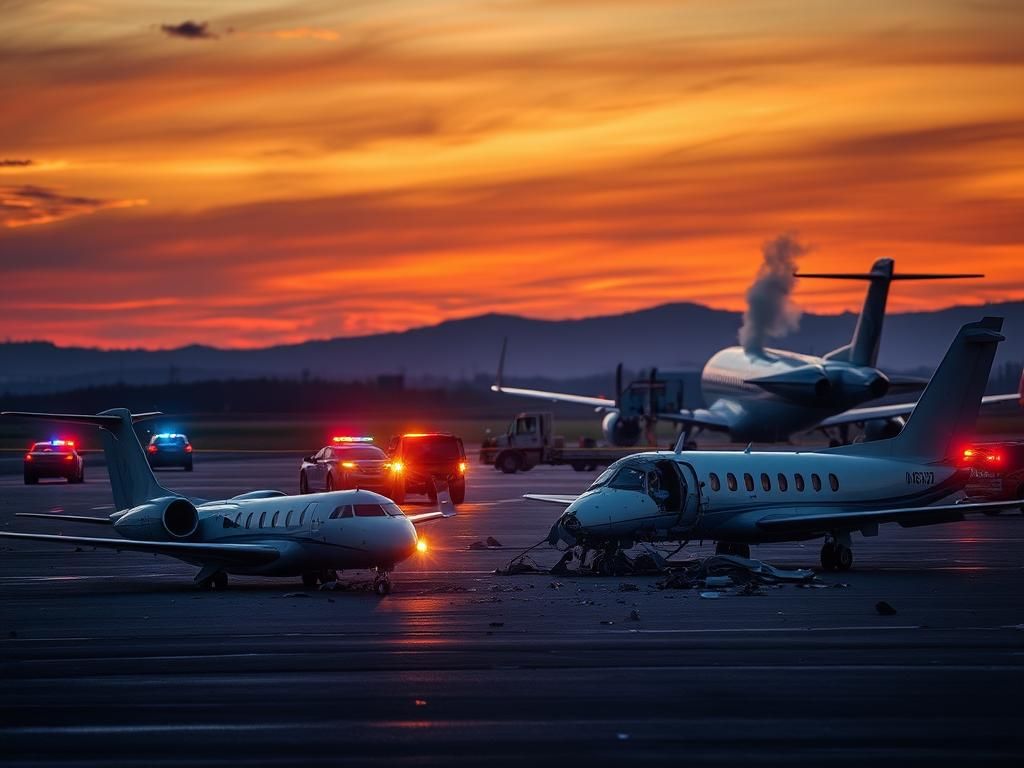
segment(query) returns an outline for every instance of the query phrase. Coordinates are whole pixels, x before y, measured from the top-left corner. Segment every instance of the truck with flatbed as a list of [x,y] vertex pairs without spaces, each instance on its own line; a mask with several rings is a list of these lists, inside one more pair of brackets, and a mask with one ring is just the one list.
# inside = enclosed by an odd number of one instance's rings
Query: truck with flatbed
[[575,445],[566,445],[564,438],[554,434],[554,418],[551,412],[523,412],[514,417],[504,434],[488,437],[483,441],[480,452],[480,462],[508,474],[529,470],[538,465],[570,465],[577,471],[592,471],[638,451],[637,447],[606,447],[597,445],[591,438],[580,438]]

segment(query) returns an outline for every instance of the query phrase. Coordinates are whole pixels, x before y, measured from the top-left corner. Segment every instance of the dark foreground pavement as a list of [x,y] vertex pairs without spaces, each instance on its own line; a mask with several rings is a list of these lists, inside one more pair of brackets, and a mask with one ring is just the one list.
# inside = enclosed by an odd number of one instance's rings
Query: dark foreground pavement
[[[829,589],[782,587],[763,596],[702,599],[694,591],[659,591],[654,578],[495,577],[489,572],[544,535],[558,509],[517,500],[522,491],[576,492],[590,479],[565,468],[543,468],[511,477],[474,466],[468,497],[457,518],[426,528],[431,554],[398,567],[393,595],[381,600],[360,588],[366,573],[344,574],[353,590],[306,593],[298,583],[234,578],[227,593],[198,593],[192,586],[193,568],[162,557],[0,542],[0,762],[6,765],[42,763],[201,764],[416,764],[479,765],[664,763],[683,764],[1019,764],[1024,750],[1022,687],[1024,680],[1024,518],[1018,515],[912,530],[884,526],[878,539],[855,540],[856,572],[822,577]],[[98,469],[84,486],[21,486],[17,477],[0,478],[0,525],[5,530],[82,532],[82,526],[13,518],[15,511],[109,512],[110,492]],[[211,499],[262,486],[293,490],[296,463],[287,459],[249,459],[196,465],[195,473],[162,472],[165,485]],[[754,555],[781,566],[816,566],[817,544],[755,547]],[[501,550],[470,550],[468,545],[491,535],[502,543]],[[874,608],[879,599],[892,603],[898,613],[881,617]],[[557,556],[541,549],[536,560],[551,565]]]

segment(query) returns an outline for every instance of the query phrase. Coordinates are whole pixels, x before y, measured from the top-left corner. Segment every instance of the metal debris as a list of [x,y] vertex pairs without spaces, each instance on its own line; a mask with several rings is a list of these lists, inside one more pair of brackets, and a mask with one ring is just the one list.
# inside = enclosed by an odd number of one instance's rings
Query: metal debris
[[884,616],[891,616],[897,614],[897,610],[892,605],[885,601],[880,601],[876,603],[875,608],[878,614]]

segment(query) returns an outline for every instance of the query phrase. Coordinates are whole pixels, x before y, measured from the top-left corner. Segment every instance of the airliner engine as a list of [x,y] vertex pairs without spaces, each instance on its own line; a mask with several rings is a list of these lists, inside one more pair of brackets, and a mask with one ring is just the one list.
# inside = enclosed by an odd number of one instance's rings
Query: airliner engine
[[602,422],[603,433],[607,442],[613,445],[627,447],[636,445],[639,440],[642,431],[639,419],[631,419],[625,418],[618,412],[607,413]]

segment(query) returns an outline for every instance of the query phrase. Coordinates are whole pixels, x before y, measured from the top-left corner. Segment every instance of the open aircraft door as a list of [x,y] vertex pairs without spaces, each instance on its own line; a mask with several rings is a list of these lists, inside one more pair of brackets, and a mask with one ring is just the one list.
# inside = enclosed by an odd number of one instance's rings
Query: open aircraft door
[[693,467],[689,463],[672,461],[673,466],[677,469],[681,477],[682,497],[682,510],[676,527],[685,531],[692,530],[698,523],[707,503],[707,499],[702,494],[702,485]]
[[656,462],[658,493],[652,494],[658,501],[664,513],[673,517],[665,521],[668,525],[659,525],[659,528],[687,531],[695,526],[703,509],[703,500],[700,493],[700,484],[692,467],[687,464],[668,459],[663,459]]

